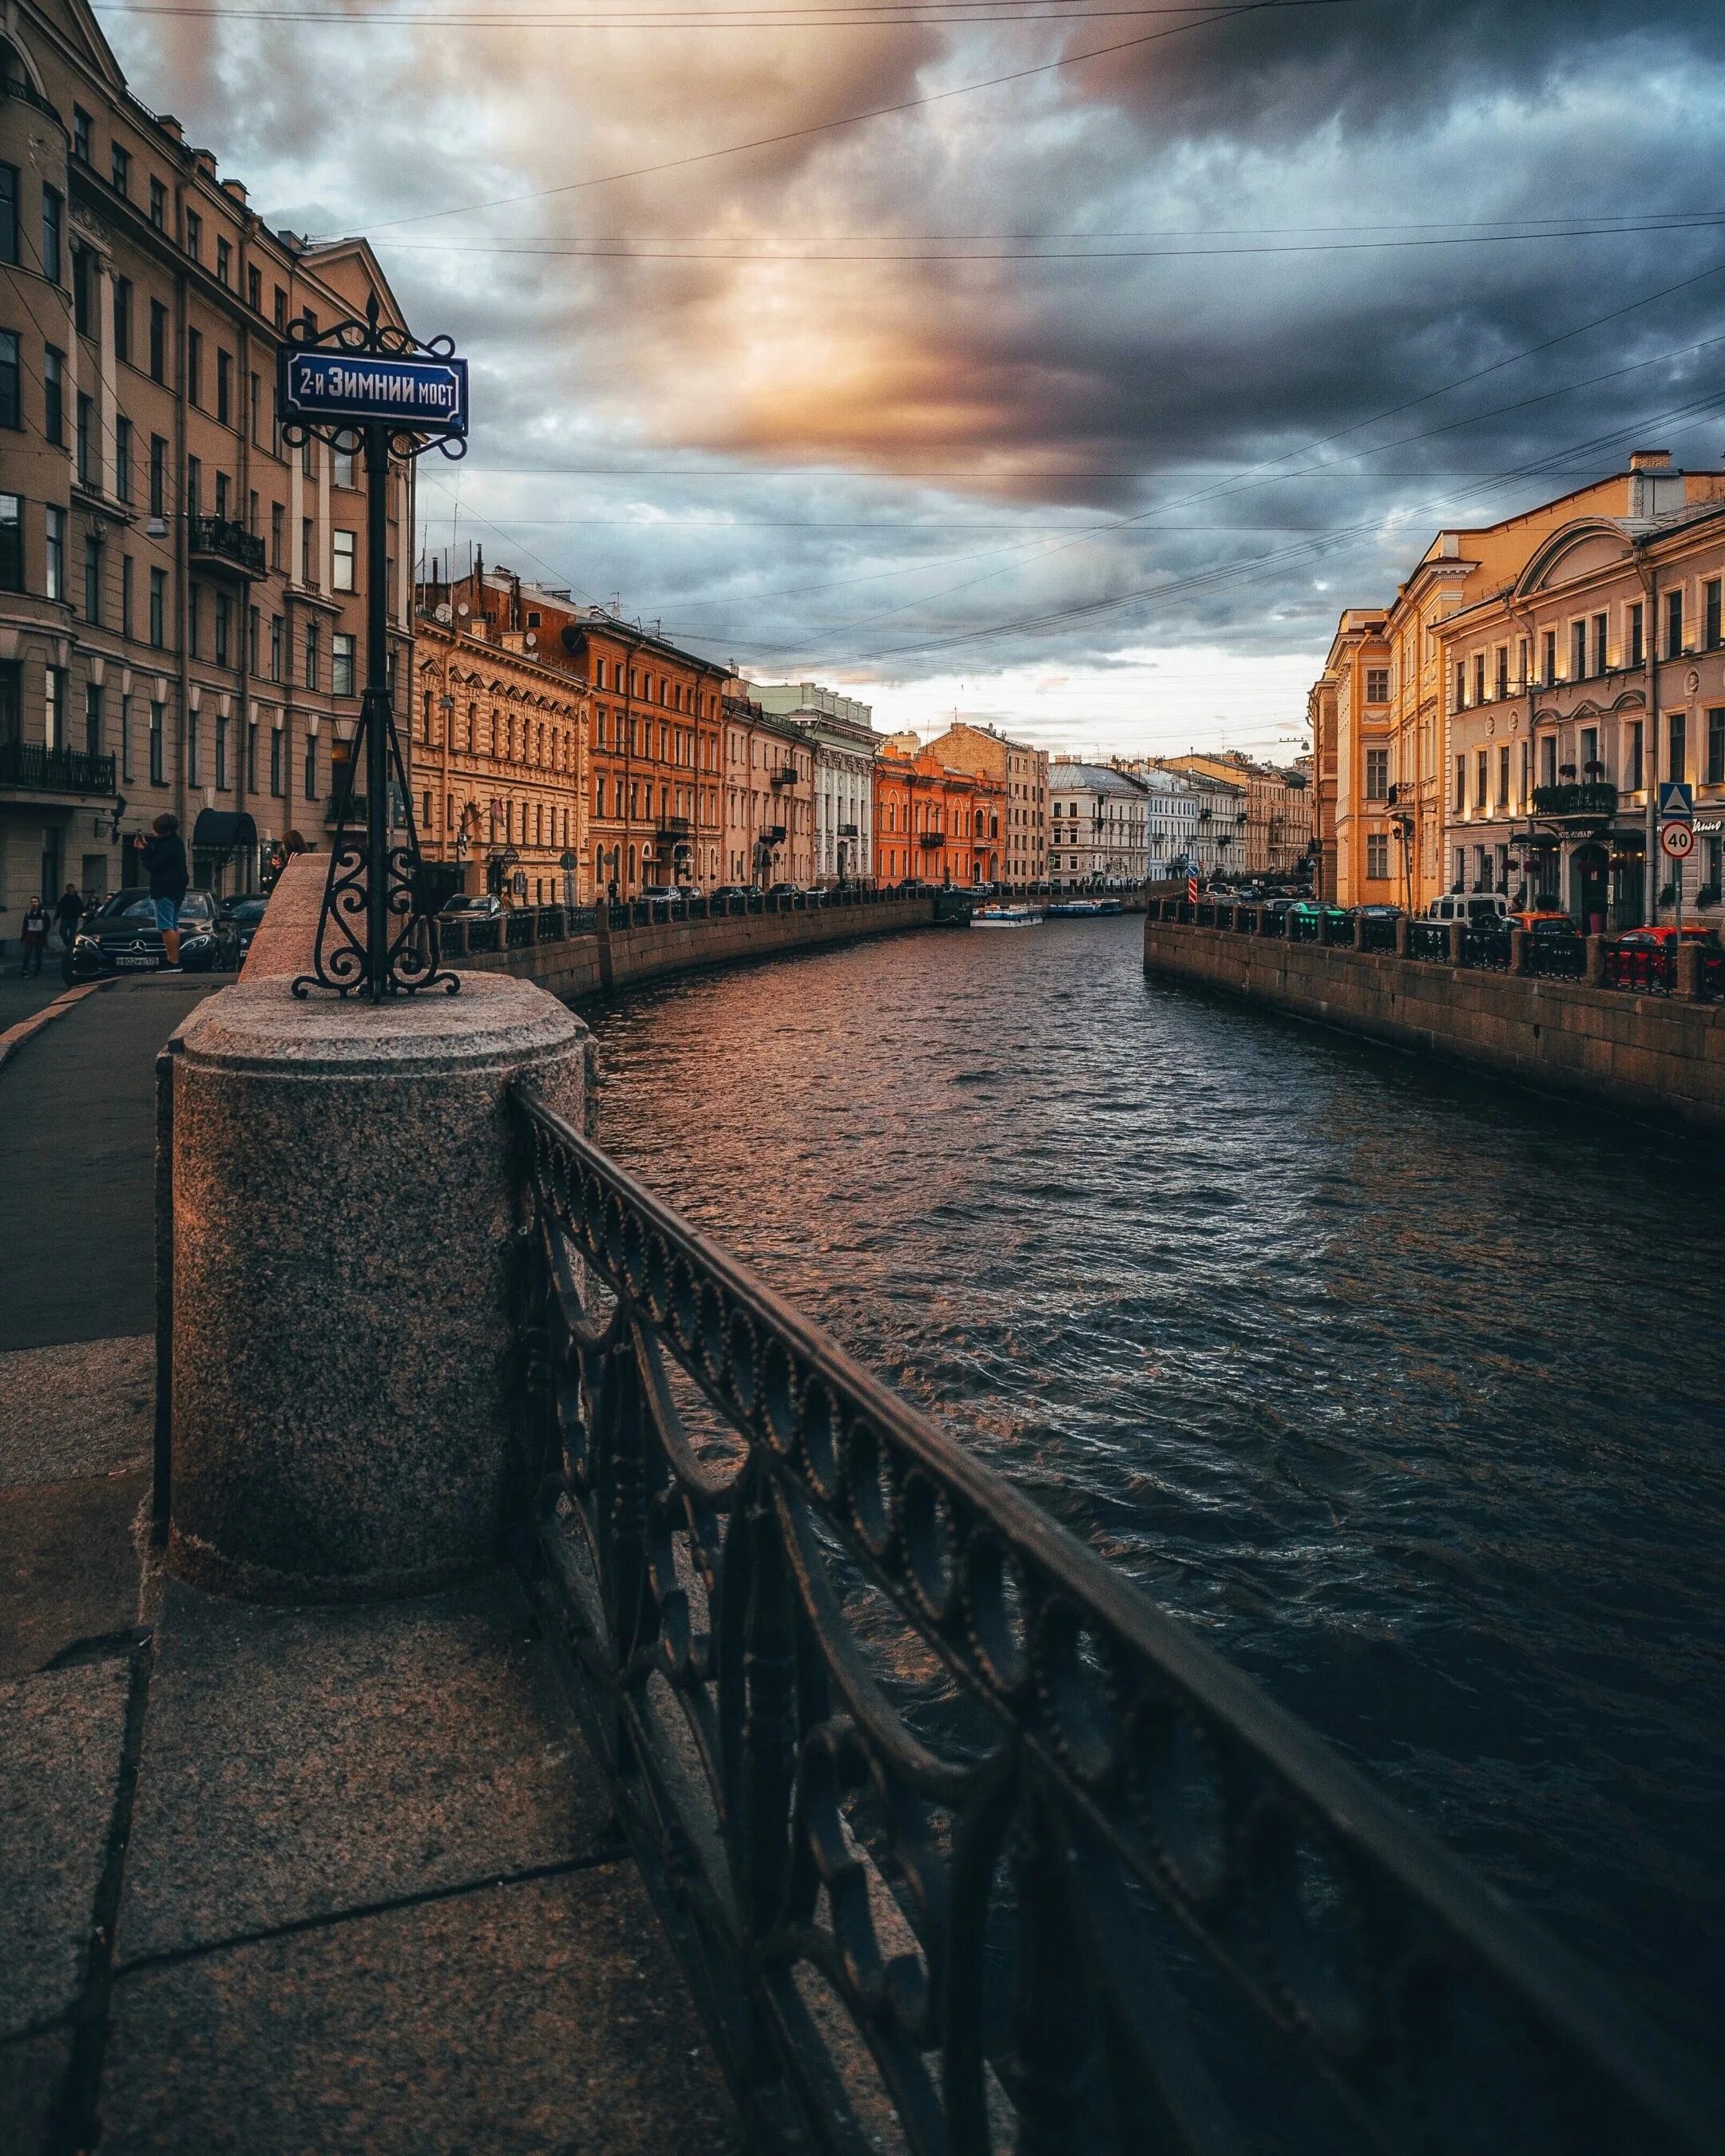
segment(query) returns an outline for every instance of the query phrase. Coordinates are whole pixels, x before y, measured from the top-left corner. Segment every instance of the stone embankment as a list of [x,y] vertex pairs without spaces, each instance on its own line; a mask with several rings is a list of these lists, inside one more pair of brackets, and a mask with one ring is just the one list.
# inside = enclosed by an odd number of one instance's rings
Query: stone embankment
[[1214,989],[1278,1010],[1481,1068],[1548,1091],[1597,1101],[1620,1110],[1676,1120],[1692,1128],[1725,1137],[1725,1004],[1694,993],[1702,977],[1697,961],[1686,952],[1676,993],[1645,993],[1604,985],[1606,938],[1588,938],[1587,978],[1574,981],[1530,976],[1525,938],[1517,937],[1509,970],[1466,964],[1460,932],[1442,960],[1268,936],[1255,908],[1199,908],[1226,926],[1162,916],[1153,905],[1144,929],[1146,973]]

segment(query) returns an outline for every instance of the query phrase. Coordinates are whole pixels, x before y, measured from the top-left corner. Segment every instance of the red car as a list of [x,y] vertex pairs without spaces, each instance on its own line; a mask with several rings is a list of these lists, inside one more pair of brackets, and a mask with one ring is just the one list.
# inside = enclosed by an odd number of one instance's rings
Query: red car
[[1716,942],[1713,929],[1695,924],[1685,924],[1681,930],[1671,924],[1652,925],[1649,923],[1625,932],[1617,939],[1625,947],[1641,949],[1667,949],[1681,940],[1684,942],[1699,942],[1711,945]]

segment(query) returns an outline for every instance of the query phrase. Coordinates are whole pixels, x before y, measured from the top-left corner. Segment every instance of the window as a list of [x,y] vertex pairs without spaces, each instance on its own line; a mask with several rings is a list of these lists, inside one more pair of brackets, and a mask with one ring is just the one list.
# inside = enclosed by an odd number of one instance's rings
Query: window
[[226,593],[218,593],[215,597],[214,613],[214,656],[218,664],[225,667],[232,663],[232,601]]
[[271,508],[270,562],[272,568],[280,571],[285,566],[284,552],[285,544],[285,509],[283,505],[275,502]]
[[1597,777],[1597,771],[1590,767],[1599,766],[1599,733],[1596,726],[1581,729],[1579,742],[1582,775],[1584,779]]
[[1495,697],[1500,701],[1504,700],[1509,695],[1509,654],[1507,645],[1497,647],[1495,674]]
[[1488,808],[1488,752],[1482,749],[1476,753],[1475,803],[1476,811],[1482,814]]
[[93,533],[85,537],[84,566],[84,611],[85,619],[90,624],[100,624],[101,550],[100,541]]
[[121,634],[126,639],[131,640],[135,634],[133,596],[135,566],[133,557],[128,555],[121,557]]
[[165,517],[166,470],[168,445],[166,438],[151,435],[150,454],[149,504],[151,517],[159,519]]
[[91,161],[92,134],[92,117],[86,110],[74,104],[72,136],[72,155],[78,162],[88,165]]
[[113,281],[113,327],[115,354],[117,361],[130,364],[131,357],[131,321],[133,289],[131,280],[117,276]]
[[1385,748],[1368,748],[1365,753],[1365,798],[1371,801],[1387,800],[1389,788],[1389,751]]
[[336,529],[333,534],[333,562],[332,588],[337,593],[352,593],[355,591],[356,532]]
[[319,685],[320,664],[320,625],[313,621],[306,626],[304,680],[305,687],[316,690]]
[[18,495],[0,493],[0,589],[16,592],[23,590],[22,501]]
[[1707,713],[1707,782],[1709,786],[1725,786],[1725,711],[1716,708]]
[[1388,834],[1378,832],[1368,834],[1367,840],[1366,875],[1368,880],[1387,880],[1389,875]]
[[61,282],[64,218],[64,198],[54,188],[44,186],[43,192],[43,237],[42,256],[43,274],[49,282],[58,285]]
[[1644,788],[1643,763],[1643,726],[1641,721],[1632,721],[1628,727],[1628,786],[1630,792],[1639,792]]
[[300,558],[301,582],[308,586],[315,583],[314,569],[313,519],[302,518]]
[[201,783],[201,748],[199,714],[194,710],[187,713],[186,721],[185,750],[186,778],[190,785],[196,786]]
[[185,216],[185,251],[194,262],[201,259],[202,221],[199,213],[187,208]]
[[256,793],[258,783],[257,735],[258,726],[254,720],[248,722],[245,736],[245,755],[244,784],[248,793]]
[[224,350],[218,349],[217,355],[217,418],[219,423],[227,425],[232,424],[232,409],[233,362],[231,355]]
[[152,226],[159,230],[166,228],[167,193],[165,184],[158,178],[152,176],[150,182],[150,221]]
[[1628,613],[1628,649],[1626,662],[1630,667],[1640,667],[1645,663],[1645,611],[1643,604],[1638,602],[1630,605]]
[[1497,805],[1500,810],[1507,810],[1510,805],[1511,773],[1511,749],[1507,744],[1499,748],[1497,777]]
[[270,792],[272,797],[280,798],[284,790],[284,773],[283,768],[284,730],[278,726],[270,729]]
[[1725,639],[1725,624],[1722,623],[1722,596],[1725,596],[1725,584],[1718,578],[1707,582],[1704,587],[1704,634],[1707,649],[1717,649]]
[[187,462],[186,506],[188,515],[196,517],[202,514],[202,462],[197,456],[188,456]]
[[282,665],[284,619],[280,615],[273,615],[270,624],[270,669],[269,678],[272,682],[280,683],[283,679]]
[[18,336],[16,332],[0,330],[0,426],[18,430],[22,424]]
[[45,512],[45,561],[44,593],[51,600],[64,599],[66,511],[49,505]]
[[1666,654],[1668,659],[1681,656],[1683,648],[1684,623],[1684,597],[1681,590],[1667,593],[1666,602]]
[[85,688],[85,735],[86,753],[93,757],[103,753],[104,737],[101,687],[87,681]]
[[216,253],[216,264],[218,280],[225,286],[232,286],[232,245],[227,239],[218,237]]
[[262,313],[262,301],[261,272],[256,265],[248,266],[247,275],[247,305],[254,313]]
[[167,310],[161,302],[152,300],[151,303],[149,356],[149,372],[151,379],[159,383],[166,383],[167,375]]
[[66,747],[65,706],[66,685],[64,670],[49,665],[44,670],[44,744],[50,751]]
[[302,792],[307,802],[318,799],[318,748],[316,735],[308,731],[305,744]]
[[345,488],[352,488],[357,484],[356,474],[357,457],[352,450],[332,449],[332,485]]
[[14,264],[18,263],[18,169],[9,163],[0,162],[0,260]]
[[1596,675],[1603,675],[1608,670],[1608,615],[1599,612],[1593,619],[1594,671]]
[[197,329],[187,328],[186,334],[186,393],[190,403],[195,406],[201,406],[203,336]]
[[44,431],[46,438],[50,443],[63,445],[64,441],[64,356],[53,346],[46,346],[44,356]]
[[332,635],[332,691],[336,696],[351,696],[356,694],[355,681],[355,639],[352,634],[336,632]]
[[228,741],[230,721],[218,715],[215,725],[215,785],[218,790],[226,790],[228,783]]
[[148,742],[149,777],[151,783],[158,787],[165,784],[165,707],[161,702],[152,702],[151,707]]
[[1466,701],[1466,674],[1465,663],[1458,661],[1455,668],[1454,690],[1454,708],[1458,711],[1465,708]]
[[110,147],[110,183],[115,192],[122,197],[129,197],[131,154],[116,141]]
[[285,291],[280,285],[274,287],[273,300],[273,318],[275,329],[280,332],[285,329],[287,301]]
[[1555,736],[1548,733],[1540,740],[1539,747],[1541,773],[1540,783],[1542,786],[1549,787],[1556,783],[1556,757],[1557,744]]
[[1455,761],[1455,781],[1454,812],[1458,814],[1465,813],[1466,806],[1466,767],[1465,756],[1456,755]]
[[1686,776],[1686,712],[1671,713],[1668,719],[1666,779],[1681,782]]
[[1584,679],[1587,672],[1586,624],[1584,621],[1576,621],[1571,624],[1572,646],[1570,658],[1570,680],[1574,680]]
[[76,398],[75,436],[75,470],[80,484],[93,487],[98,482],[94,467],[94,399],[87,394],[80,392]]
[[1389,701],[1389,672],[1388,669],[1373,667],[1366,670],[1365,699],[1368,704],[1384,704]]
[[1546,631],[1543,639],[1543,670],[1542,679],[1544,685],[1549,686],[1555,682],[1557,676],[1556,648],[1557,639],[1555,631]]
[[154,567],[150,572],[150,598],[149,642],[157,649],[163,647],[165,641],[167,571]]

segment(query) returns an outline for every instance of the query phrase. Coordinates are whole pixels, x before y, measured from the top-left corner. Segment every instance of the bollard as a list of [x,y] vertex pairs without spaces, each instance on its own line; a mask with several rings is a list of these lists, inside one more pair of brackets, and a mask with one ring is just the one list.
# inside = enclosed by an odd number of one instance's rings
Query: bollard
[[1461,968],[1466,962],[1466,927],[1461,923],[1450,923],[1448,931],[1448,963],[1453,967]]
[[1527,952],[1531,939],[1527,931],[1521,929],[1512,929],[1510,933],[1508,971],[1512,976],[1524,976],[1527,971]]
[[1366,947],[1367,924],[1363,916],[1356,915],[1351,924],[1353,932],[1352,939],[1353,947],[1357,951],[1363,951]]
[[1585,981],[1588,985],[1602,988],[1607,984],[1607,938],[1602,935],[1589,935],[1585,940]]
[[1679,997],[1691,1000],[1698,1000],[1701,993],[1704,947],[1697,942],[1680,942],[1676,956],[1676,993]]
[[1411,920],[1404,914],[1398,916],[1394,924],[1394,954],[1399,958],[1405,960],[1411,956]]

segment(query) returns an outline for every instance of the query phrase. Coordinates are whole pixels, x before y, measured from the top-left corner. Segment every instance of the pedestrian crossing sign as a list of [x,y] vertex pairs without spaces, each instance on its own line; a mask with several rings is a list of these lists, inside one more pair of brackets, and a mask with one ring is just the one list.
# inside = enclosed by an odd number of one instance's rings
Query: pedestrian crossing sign
[[1662,821],[1693,821],[1693,790],[1689,784],[1682,781],[1669,780],[1660,783],[1658,798],[1658,817]]

